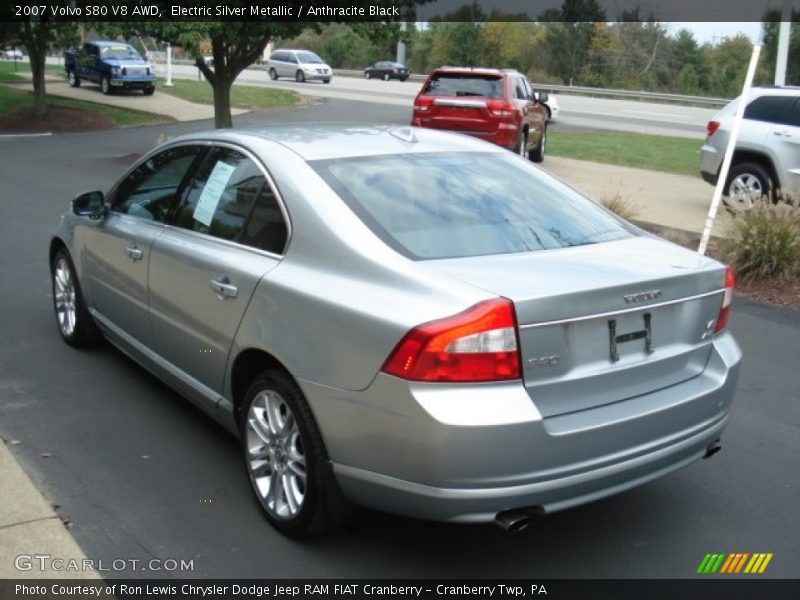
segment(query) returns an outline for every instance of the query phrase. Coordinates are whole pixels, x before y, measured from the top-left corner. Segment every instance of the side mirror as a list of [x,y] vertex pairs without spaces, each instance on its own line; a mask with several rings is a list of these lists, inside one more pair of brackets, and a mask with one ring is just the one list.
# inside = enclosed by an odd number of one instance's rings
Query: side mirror
[[539,93],[538,91],[538,100],[540,103],[544,103],[548,102],[549,98],[549,96],[548,92],[544,91],[540,91]]
[[102,191],[93,191],[80,194],[73,199],[72,204],[72,210],[75,215],[82,216],[87,216],[92,219],[96,220],[102,218],[105,214],[106,208],[104,195]]

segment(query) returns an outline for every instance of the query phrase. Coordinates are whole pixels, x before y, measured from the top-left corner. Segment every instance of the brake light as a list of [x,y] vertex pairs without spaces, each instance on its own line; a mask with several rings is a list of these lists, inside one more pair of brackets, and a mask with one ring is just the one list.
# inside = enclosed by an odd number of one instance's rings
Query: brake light
[[418,326],[407,333],[388,357],[382,368],[383,372],[408,380],[446,382],[480,382],[520,379],[520,359],[517,338],[516,318],[513,304],[508,299],[499,298],[479,303],[459,314]]
[[715,132],[716,132],[720,125],[720,121],[712,121],[714,120],[707,122],[707,135],[708,137],[713,136]]
[[429,98],[418,98],[415,102],[413,107],[415,111],[423,112],[429,110],[433,104],[433,100]]
[[515,112],[515,107],[503,101],[492,100],[487,103],[487,107],[491,114],[495,116],[502,117],[507,117],[512,116]]
[[729,319],[735,281],[733,272],[731,268],[726,266],[725,271],[725,289],[721,307],[717,319],[714,331],[716,333],[723,331],[726,327]]

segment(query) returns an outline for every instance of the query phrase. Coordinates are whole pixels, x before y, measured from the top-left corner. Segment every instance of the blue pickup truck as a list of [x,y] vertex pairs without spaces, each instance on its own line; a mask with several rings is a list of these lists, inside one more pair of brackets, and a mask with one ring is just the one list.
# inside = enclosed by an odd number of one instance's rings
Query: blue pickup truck
[[78,88],[83,80],[100,84],[103,94],[109,94],[118,89],[133,89],[142,90],[145,95],[154,94],[156,77],[152,65],[146,62],[134,48],[125,43],[113,41],[96,41],[86,43],[78,50],[70,50],[65,53],[65,68],[70,86]]

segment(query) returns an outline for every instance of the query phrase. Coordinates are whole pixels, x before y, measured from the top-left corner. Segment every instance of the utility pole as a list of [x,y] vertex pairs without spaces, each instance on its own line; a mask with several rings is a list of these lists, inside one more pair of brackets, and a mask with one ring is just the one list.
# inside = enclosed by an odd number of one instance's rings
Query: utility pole
[[[398,39],[396,53],[396,62],[403,64],[405,64],[406,56],[406,46],[402,39]],[[407,22],[401,22],[401,28],[403,32],[405,32],[408,24]]]
[[784,0],[783,3],[779,33],[774,85],[779,86],[784,86],[786,81],[786,74],[791,27],[791,16],[792,12],[791,5],[791,0]]

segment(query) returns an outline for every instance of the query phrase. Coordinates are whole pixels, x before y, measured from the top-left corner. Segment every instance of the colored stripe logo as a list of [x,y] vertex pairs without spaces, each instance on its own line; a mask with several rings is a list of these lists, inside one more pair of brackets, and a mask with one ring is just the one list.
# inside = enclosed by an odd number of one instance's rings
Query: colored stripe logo
[[764,573],[773,556],[773,553],[707,553],[697,568],[696,573],[701,574],[759,574]]

